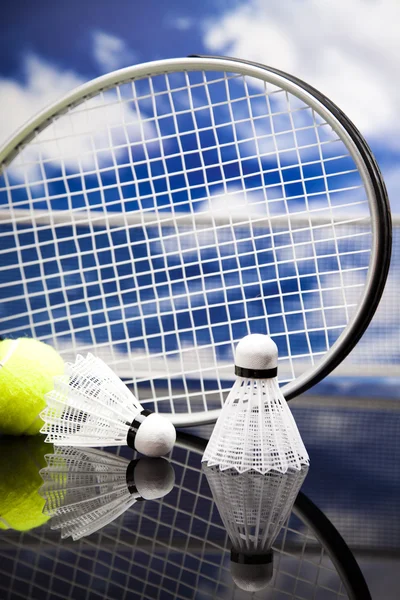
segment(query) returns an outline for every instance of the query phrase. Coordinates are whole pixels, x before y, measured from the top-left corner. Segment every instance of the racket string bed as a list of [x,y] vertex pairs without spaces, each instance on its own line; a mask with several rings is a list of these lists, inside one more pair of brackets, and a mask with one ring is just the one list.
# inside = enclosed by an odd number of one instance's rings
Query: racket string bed
[[270,334],[280,349],[280,381],[288,398],[294,396],[340,363],[365,328],[382,291],[389,258],[390,223],[384,186],[369,150],[351,123],[325,97],[287,74],[228,59],[187,58],[140,65],[87,84],[85,91],[74,93],[46,112],[0,151],[0,212],[1,268],[2,335],[28,335],[53,344],[67,360],[90,351],[106,361],[133,390],[133,394],[155,411],[167,412],[189,424],[220,409],[232,384],[231,372],[235,342],[250,333]]

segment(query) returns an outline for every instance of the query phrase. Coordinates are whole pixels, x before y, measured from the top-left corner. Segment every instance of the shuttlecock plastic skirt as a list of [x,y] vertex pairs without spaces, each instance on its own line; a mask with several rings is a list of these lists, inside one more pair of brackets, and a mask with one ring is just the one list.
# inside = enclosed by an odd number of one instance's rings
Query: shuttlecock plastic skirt
[[238,377],[225,403],[207,446],[202,460],[209,466],[218,466],[222,470],[233,468],[241,473],[252,469],[263,474],[273,470],[284,473],[291,469],[301,470],[302,465],[309,465],[309,458],[291,411],[279,388],[277,379],[249,379]]

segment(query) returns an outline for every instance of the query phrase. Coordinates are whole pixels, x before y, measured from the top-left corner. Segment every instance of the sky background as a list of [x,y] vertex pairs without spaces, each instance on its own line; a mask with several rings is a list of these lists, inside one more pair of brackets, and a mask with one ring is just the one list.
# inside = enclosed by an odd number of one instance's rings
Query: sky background
[[[0,22],[0,144],[38,112],[77,86],[113,70],[144,62],[198,53],[227,55],[261,62],[299,76],[332,99],[354,122],[365,136],[378,160],[388,188],[393,213],[400,216],[400,122],[397,108],[400,104],[398,74],[400,67],[399,0],[247,0],[170,0],[167,4],[159,0],[132,1],[114,0],[70,0],[66,3],[37,0],[34,5],[26,0],[4,0]],[[397,362],[400,356],[398,329],[400,317],[397,297],[399,286],[400,244],[396,241],[393,249],[392,270],[379,311],[373,322],[382,342],[374,347],[375,355]]]
[[0,104],[2,108],[0,123],[0,143],[37,112],[76,86],[111,70],[142,62],[197,53],[222,54],[255,60],[285,70],[302,78],[322,91],[343,109],[366,137],[378,159],[388,187],[393,212],[400,213],[400,174],[398,166],[400,157],[400,122],[397,116],[397,107],[400,103],[400,88],[397,75],[400,65],[400,38],[398,31],[400,4],[397,0],[288,0],[282,3],[271,0],[201,0],[172,0],[167,3],[156,0],[142,2],[115,0],[54,2],[38,0],[34,5],[26,0],[7,0],[3,3],[0,27]]

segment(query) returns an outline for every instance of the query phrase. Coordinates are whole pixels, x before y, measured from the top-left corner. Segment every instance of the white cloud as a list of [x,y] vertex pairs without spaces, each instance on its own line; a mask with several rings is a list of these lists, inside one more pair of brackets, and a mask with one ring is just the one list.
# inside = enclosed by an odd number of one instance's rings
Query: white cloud
[[102,31],[95,31],[93,34],[93,53],[96,60],[103,71],[106,72],[112,71],[130,65],[136,61],[136,57],[133,51],[126,45],[125,41],[120,38],[104,32]]
[[174,26],[179,30],[184,31],[190,29],[193,25],[193,19],[192,19],[188,17],[179,17],[174,20]]
[[271,0],[253,0],[229,12],[209,26],[205,38],[206,47],[213,53],[220,53],[261,62],[297,75],[318,88],[339,105],[366,135],[390,136],[385,141],[399,148],[400,121],[397,117],[400,100],[400,90],[396,75],[400,66],[400,37],[398,33],[398,23],[400,19],[400,3],[396,0],[324,2],[317,0],[306,0],[299,2],[276,3]]
[[[13,134],[37,113],[76,87],[85,83],[86,79],[73,70],[63,70],[41,58],[32,54],[25,56],[23,67],[24,77],[22,82],[14,79],[0,78],[0,105],[2,109],[2,118],[0,122],[0,144]],[[121,39],[97,30],[93,35],[93,53],[100,66],[106,71],[114,70],[132,63],[135,59],[134,54]]]
[[[140,129],[136,111],[126,103],[117,104],[113,96],[109,104],[99,97],[95,97],[85,103],[85,111],[81,107],[68,113],[67,117],[62,116],[54,123],[47,126],[35,140],[40,143],[40,152],[55,165],[62,161],[66,166],[79,171],[78,159],[86,169],[94,168],[96,157],[92,148],[109,148],[109,135],[116,146],[126,144],[128,138],[132,141],[142,140],[142,131],[147,141],[157,136],[151,124],[146,122]],[[23,83],[10,79],[0,79],[0,104],[3,109],[4,118],[0,123],[0,145],[36,114],[73,89],[85,83],[84,79],[75,72],[60,70],[38,57],[31,55],[25,59],[25,77]],[[28,144],[19,154],[12,165],[13,176],[23,179],[26,174],[31,182],[38,180],[38,146]],[[97,159],[98,163],[111,160],[111,153],[107,157],[104,151]],[[124,150],[115,150],[115,156],[119,155]],[[25,165],[30,162],[31,168]]]
[[239,218],[243,217],[243,221],[247,221],[250,215],[266,214],[265,198],[262,191],[258,191],[256,194],[244,193],[242,188],[239,187],[226,193],[218,193],[213,195],[208,199],[204,200],[199,206],[198,211],[201,212],[211,213],[214,217],[219,218],[228,225],[229,217],[232,216]]
[[170,14],[166,17],[165,22],[166,27],[170,29],[175,29],[179,31],[186,31],[193,27],[196,24],[193,18],[186,16],[174,16]]
[[72,71],[60,71],[53,65],[34,55],[28,55],[25,60],[24,69],[25,77],[23,82],[19,82],[13,79],[0,78],[0,105],[2,109],[2,118],[0,122],[0,144],[3,142],[37,113],[72,89],[82,84],[84,80],[76,73]]

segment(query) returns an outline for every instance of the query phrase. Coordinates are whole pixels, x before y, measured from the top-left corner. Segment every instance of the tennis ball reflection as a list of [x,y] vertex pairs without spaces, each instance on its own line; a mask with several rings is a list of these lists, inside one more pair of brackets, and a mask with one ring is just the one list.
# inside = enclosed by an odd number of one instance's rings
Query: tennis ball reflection
[[0,437],[0,530],[12,529],[20,531],[28,531],[45,523],[50,518],[42,513],[46,501],[37,493],[43,482],[38,470],[46,466],[45,455],[53,451],[52,445],[44,442],[44,437],[40,436],[25,438],[16,438]]

